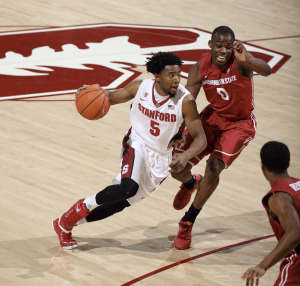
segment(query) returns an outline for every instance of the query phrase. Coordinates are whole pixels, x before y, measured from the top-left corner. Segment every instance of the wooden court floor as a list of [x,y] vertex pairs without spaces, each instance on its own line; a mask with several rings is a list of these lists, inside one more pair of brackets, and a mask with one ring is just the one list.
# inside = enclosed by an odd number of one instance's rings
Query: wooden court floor
[[[98,121],[89,121],[80,117],[74,106],[74,96],[70,94],[26,100],[1,100],[6,94],[0,94],[0,192],[1,196],[0,237],[0,285],[48,286],[115,285],[229,286],[246,285],[240,277],[247,268],[255,265],[273,248],[276,243],[261,203],[261,196],[270,189],[260,170],[259,151],[264,143],[270,140],[282,141],[288,145],[292,155],[290,175],[300,177],[300,99],[299,95],[300,3],[296,0],[277,1],[263,0],[245,1],[227,0],[205,1],[199,0],[175,1],[115,0],[108,1],[96,0],[74,1],[68,0],[40,1],[0,0],[0,35],[5,32],[53,27],[111,23],[181,27],[193,27],[212,32],[218,25],[228,25],[234,30],[237,39],[290,57],[275,73],[266,78],[255,76],[255,113],[258,124],[256,137],[229,169],[223,172],[219,186],[202,211],[194,225],[191,249],[183,251],[174,250],[173,241],[178,229],[178,222],[185,212],[174,210],[172,206],[173,198],[180,184],[170,177],[148,198],[116,215],[100,222],[82,225],[74,229],[73,235],[79,243],[78,249],[70,251],[60,249],[56,235],[52,229],[51,222],[79,199],[94,194],[109,184],[119,170],[119,157],[123,135],[129,127],[129,103],[113,106],[106,117]],[[273,285],[278,273],[278,263],[260,280],[260,285]],[[207,104],[202,91],[197,100],[199,111]],[[205,166],[205,160],[193,168],[194,172],[203,173]],[[147,77],[143,66],[137,66],[141,78]],[[99,84],[104,75],[98,74]]]

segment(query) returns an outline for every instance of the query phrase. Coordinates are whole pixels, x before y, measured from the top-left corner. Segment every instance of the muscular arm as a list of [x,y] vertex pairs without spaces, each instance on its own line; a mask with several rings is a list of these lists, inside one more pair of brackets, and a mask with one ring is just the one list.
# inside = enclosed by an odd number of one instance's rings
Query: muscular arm
[[142,81],[143,80],[135,80],[123,88],[115,90],[116,91],[109,91],[110,101],[110,103],[111,105],[123,103],[128,101],[134,98]]
[[249,52],[248,52],[243,44],[239,42],[235,42],[233,50],[234,52],[235,58],[235,62],[236,66],[240,73],[247,77],[251,77],[253,73],[254,72],[255,72],[263,76],[267,76],[271,74],[272,72],[271,68],[264,60],[256,58]]
[[185,125],[190,134],[194,139],[189,149],[188,149],[182,153],[174,155],[172,163],[170,164],[171,172],[176,173],[181,171],[186,165],[189,160],[194,157],[200,153],[205,149],[207,145],[207,141],[197,109],[195,99],[190,94],[184,98],[182,108],[182,112],[185,119]]
[[268,269],[278,262],[291,252],[300,242],[300,219],[294,207],[292,197],[286,193],[282,192],[277,192],[270,197],[268,201],[269,206],[271,211],[278,219],[285,233],[284,234],[276,246],[257,266],[267,270]]
[[193,65],[189,71],[187,82],[185,87],[186,87],[193,96],[196,99],[200,91],[201,86],[202,82],[200,71],[200,65],[199,61]]
[[[275,217],[277,217],[285,233],[272,251],[255,267],[250,268],[246,271],[242,277],[243,279],[247,278],[247,282],[249,280],[253,282],[254,278],[259,279],[268,269],[281,260],[291,252],[300,242],[300,219],[295,209],[291,196],[286,193],[282,192],[277,192],[269,198],[268,203],[271,211]],[[252,285],[251,283],[246,285]]]

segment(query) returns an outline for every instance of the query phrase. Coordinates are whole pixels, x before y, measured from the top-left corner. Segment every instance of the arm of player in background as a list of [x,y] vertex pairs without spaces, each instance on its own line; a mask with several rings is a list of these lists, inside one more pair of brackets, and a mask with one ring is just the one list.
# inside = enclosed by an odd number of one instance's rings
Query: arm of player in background
[[199,61],[196,63],[190,68],[187,80],[186,87],[194,98],[196,99],[200,91],[202,82],[200,71],[200,63]]
[[255,267],[250,268],[243,274],[242,279],[250,280],[247,285],[253,285],[250,283],[253,283],[255,278],[258,279],[271,267],[288,255],[300,242],[300,219],[295,209],[291,196],[286,193],[282,192],[277,192],[269,198],[268,203],[271,211],[273,215],[278,218],[280,224],[284,230],[284,234],[273,250]]
[[137,92],[142,81],[143,80],[135,80],[130,83],[123,88],[112,91],[109,91],[110,101],[110,103],[111,105],[123,103],[128,101],[134,98]]
[[247,50],[243,44],[238,41],[234,43],[233,51],[235,56],[236,61],[235,62],[236,66],[240,73],[247,77],[251,77],[253,72],[253,71],[263,76],[267,76],[271,74],[272,73],[272,69],[271,68],[264,60],[256,58],[249,52]]
[[195,100],[191,94],[189,94],[183,99],[182,110],[183,115],[185,120],[185,124],[187,129],[192,137],[193,137],[193,141],[189,149],[180,154],[176,153],[173,157],[173,162],[169,165],[171,169],[170,172],[175,173],[180,172],[186,165],[189,160],[194,157],[200,153],[205,149],[207,145],[207,141],[205,133],[197,109]]

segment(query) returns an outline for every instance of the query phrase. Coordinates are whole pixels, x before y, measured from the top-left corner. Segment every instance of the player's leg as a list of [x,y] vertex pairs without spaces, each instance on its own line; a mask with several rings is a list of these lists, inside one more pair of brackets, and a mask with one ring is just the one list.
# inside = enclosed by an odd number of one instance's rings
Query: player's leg
[[[200,183],[198,188],[199,190],[196,194],[194,199],[193,206],[197,209],[201,209],[217,187],[219,183],[220,177],[221,172],[225,169],[225,163],[221,160],[213,156],[210,156],[206,164],[205,173],[203,178]],[[194,222],[196,218],[192,218],[192,222]]]
[[[182,182],[182,184],[174,199],[173,203],[173,207],[178,210],[183,209],[189,202],[193,193],[198,187],[202,179],[202,175],[196,174],[192,175],[191,170],[192,166],[196,165],[206,156],[210,154],[213,149],[214,143],[219,132],[219,130],[215,124],[211,124],[211,121],[216,121],[213,117],[213,111],[211,107],[212,106],[208,106],[201,112],[200,116],[202,123],[207,139],[207,148],[195,157],[191,159],[187,165],[184,170],[179,173],[172,173],[172,177]],[[193,141],[192,136],[185,129],[185,143],[180,146],[176,146],[174,149],[174,153],[179,153],[183,152],[189,148]]]
[[139,186],[137,182],[138,178],[134,180],[130,176],[132,173],[137,174],[138,172],[133,170],[140,170],[141,168],[142,161],[139,155],[131,146],[123,157],[122,164],[122,173],[125,174],[124,169],[129,170],[131,169],[131,172],[128,171],[129,175],[128,177],[122,177],[120,184],[111,185],[105,188],[101,191],[89,197],[82,199],[77,202],[66,212],[60,216],[58,223],[63,232],[70,232],[74,226],[78,223],[79,220],[83,219],[89,215],[92,210],[101,205],[119,201],[128,199],[132,197],[137,193]]
[[[179,190],[176,195],[173,202],[173,206],[176,210],[180,210],[184,208],[189,202],[193,193],[197,188],[199,184],[202,179],[202,176],[198,174],[192,174],[191,170],[193,166],[199,163],[202,158],[206,155],[207,151],[205,151],[190,160],[182,171],[178,173],[171,173],[172,177],[182,183]],[[185,143],[182,147],[177,147],[174,149],[174,153],[181,153],[188,149],[193,140],[190,134],[185,129]]]
[[179,223],[179,230],[174,240],[174,244],[175,248],[180,249],[185,249],[190,247],[191,241],[191,234],[193,225],[195,221],[203,206],[215,190],[219,182],[219,176],[222,171],[225,167],[224,162],[214,157],[210,156],[208,160],[206,165],[205,174],[203,178],[198,186],[196,195],[192,204]]
[[229,167],[235,159],[239,156],[241,152],[255,136],[255,120],[251,119],[233,123],[224,121],[223,122],[215,118],[215,122],[223,132],[219,136],[216,140],[214,150],[206,164],[205,175],[198,188],[193,203],[182,219],[179,224],[179,230],[174,242],[175,247],[178,249],[185,249],[189,247],[191,242],[191,233],[193,224],[195,221],[203,206],[218,186],[220,173],[227,167]]
[[[53,226],[59,238],[61,246],[65,248],[73,248],[77,246],[71,238],[71,231],[75,225],[77,225],[79,221],[85,219],[90,214],[92,210],[99,206],[106,204],[125,200],[136,195],[139,187],[138,183],[140,170],[143,162],[143,158],[139,154],[135,154],[135,149],[128,145],[126,141],[123,145],[125,149],[123,149],[122,166],[122,173],[124,176],[119,182],[119,184],[111,185],[94,195],[85,199],[81,199],[74,204],[69,210],[62,214],[58,220],[53,221]],[[109,205],[114,208],[110,212],[110,215],[121,210],[119,206]],[[130,178],[133,173],[135,178]],[[107,217],[109,213],[106,209]],[[128,140],[129,136],[125,138]],[[59,228],[55,227],[59,225]]]
[[113,215],[114,214],[122,211],[126,208],[130,206],[129,202],[126,200],[120,200],[120,201],[104,204],[93,209],[89,215],[85,218],[86,222],[91,222],[101,220]]

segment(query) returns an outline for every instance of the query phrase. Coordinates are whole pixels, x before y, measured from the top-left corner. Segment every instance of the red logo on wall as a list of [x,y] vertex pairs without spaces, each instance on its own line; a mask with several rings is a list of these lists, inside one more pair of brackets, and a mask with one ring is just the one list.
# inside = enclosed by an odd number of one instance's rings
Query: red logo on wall
[[[182,69],[182,76],[186,78],[191,65],[198,60],[201,53],[208,51],[208,42],[212,33],[195,28],[167,27],[118,24],[98,24],[94,25],[76,26],[0,33],[1,46],[0,57],[0,79],[1,91],[0,100],[46,96],[73,93],[83,84],[99,83],[103,87],[107,89],[114,89],[122,87],[139,76],[141,74],[135,68],[140,65],[144,65],[148,56],[159,51],[168,51],[176,53],[184,62]],[[272,68],[274,73],[288,60],[290,56],[249,44],[245,44],[246,48],[256,56],[265,60]]]

